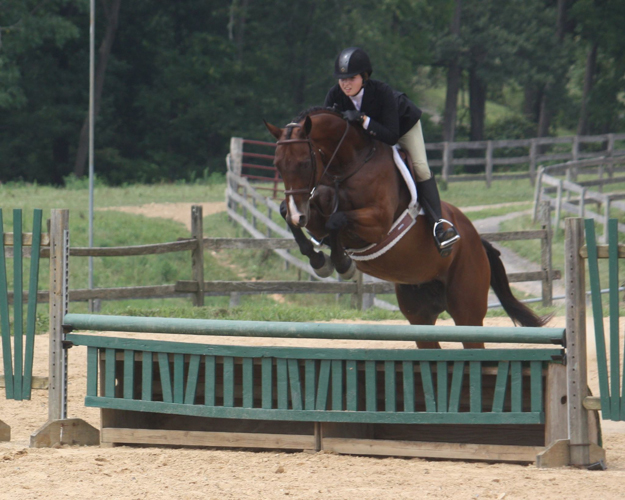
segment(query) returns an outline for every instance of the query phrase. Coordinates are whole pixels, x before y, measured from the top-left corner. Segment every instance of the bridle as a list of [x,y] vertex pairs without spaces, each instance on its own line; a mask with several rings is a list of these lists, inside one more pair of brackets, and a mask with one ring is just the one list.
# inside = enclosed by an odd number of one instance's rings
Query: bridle
[[[286,196],[297,194],[309,194],[309,197],[312,197],[318,186],[321,180],[326,174],[337,154],[346,137],[350,127],[350,123],[346,120],[346,127],[341,139],[324,169],[320,177],[316,180],[317,166],[316,162],[317,158],[315,152],[315,148],[310,137],[294,139],[288,139],[278,140],[276,145],[286,145],[300,143],[304,143],[308,144],[312,166],[312,172],[308,188],[291,189],[283,191]],[[299,123],[289,123],[286,128],[302,127]],[[334,179],[338,190],[337,178]],[[318,148],[319,152],[323,156],[322,150]],[[339,183],[346,179],[344,178],[339,180]]]

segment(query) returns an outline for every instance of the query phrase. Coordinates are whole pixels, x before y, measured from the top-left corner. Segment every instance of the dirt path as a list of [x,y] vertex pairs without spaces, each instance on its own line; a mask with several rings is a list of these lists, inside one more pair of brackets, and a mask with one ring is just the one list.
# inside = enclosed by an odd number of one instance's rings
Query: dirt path
[[[592,472],[570,468],[541,471],[534,466],[351,456],[317,453],[178,448],[131,447],[99,448],[64,447],[57,449],[28,449],[28,437],[47,419],[47,393],[34,390],[33,400],[23,402],[7,401],[0,396],[0,417],[12,427],[13,437],[11,442],[0,444],[0,500],[104,498],[109,499],[243,499],[319,498],[372,500],[428,498],[471,499],[608,499],[625,497],[625,437],[623,425],[604,426],[604,441],[607,448],[609,471]],[[82,418],[99,427],[98,409],[85,408],[83,404],[86,390],[86,350],[82,346],[69,350],[69,416]],[[47,375],[47,336],[36,338],[35,375]],[[486,320],[489,326],[512,325],[505,317]],[[561,327],[564,318],[554,318],[552,325]]]

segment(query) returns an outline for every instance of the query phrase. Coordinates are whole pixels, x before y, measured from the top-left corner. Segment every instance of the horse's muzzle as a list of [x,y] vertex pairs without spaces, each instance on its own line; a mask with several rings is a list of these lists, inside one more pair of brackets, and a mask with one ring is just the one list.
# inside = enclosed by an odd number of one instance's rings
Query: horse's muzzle
[[291,224],[298,227],[305,227],[309,220],[309,212],[310,208],[309,204],[309,200],[307,200],[303,208],[302,208],[297,204],[292,196],[288,199],[288,213]]

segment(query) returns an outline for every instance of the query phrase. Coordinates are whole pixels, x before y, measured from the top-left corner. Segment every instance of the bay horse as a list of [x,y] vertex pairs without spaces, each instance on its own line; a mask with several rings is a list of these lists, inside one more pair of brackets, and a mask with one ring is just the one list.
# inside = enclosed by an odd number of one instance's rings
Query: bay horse
[[[450,255],[442,258],[434,241],[431,228],[424,215],[418,216],[414,225],[391,249],[376,258],[354,262],[345,249],[360,249],[382,241],[411,201],[409,190],[394,163],[392,147],[374,139],[359,126],[352,125],[337,112],[326,108],[310,108],[283,129],[265,122],[266,127],[277,140],[274,163],[281,175],[285,188],[285,198],[280,209],[301,250],[317,274],[327,276],[336,268],[337,272],[348,279],[356,269],[380,279],[393,282],[400,310],[411,324],[433,325],[442,311],[447,311],[457,325],[482,326],[487,310],[488,291],[491,285],[504,309],[514,322],[523,326],[543,326],[549,318],[541,318],[513,296],[499,252],[488,242],[482,239],[468,218],[455,206],[442,202],[443,218],[453,222],[462,238],[454,244]],[[302,232],[303,227],[319,242],[329,242],[331,257],[316,251],[313,244]],[[418,348],[439,348],[438,342],[417,342]],[[466,342],[464,348],[484,348],[483,343]]]

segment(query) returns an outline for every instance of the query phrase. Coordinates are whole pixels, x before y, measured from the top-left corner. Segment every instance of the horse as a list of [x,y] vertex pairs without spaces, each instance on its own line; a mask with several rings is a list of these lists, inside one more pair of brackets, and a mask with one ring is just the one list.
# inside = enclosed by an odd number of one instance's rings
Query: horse
[[[281,212],[303,255],[307,256],[312,267],[319,276],[330,276],[334,267],[343,278],[350,278],[356,269],[383,280],[393,282],[400,311],[412,325],[434,325],[441,312],[447,311],[456,325],[482,326],[488,308],[487,297],[491,285],[506,312],[517,326],[542,326],[548,321],[548,317],[540,317],[513,296],[498,250],[481,238],[470,220],[455,206],[442,201],[443,217],[454,224],[461,236],[448,256],[442,257],[434,241],[431,227],[424,216],[419,215],[410,230],[386,252],[369,260],[352,260],[345,249],[361,249],[384,240],[395,222],[411,201],[410,192],[394,163],[392,147],[374,139],[358,125],[352,125],[333,109],[315,107],[303,112],[283,129],[264,121],[267,129],[277,139],[274,162],[283,180],[285,199],[281,205]],[[303,232],[304,227],[315,240],[330,245],[330,258],[316,248]],[[437,342],[418,341],[418,348],[441,348]],[[464,342],[464,348],[484,348],[483,342]]]

